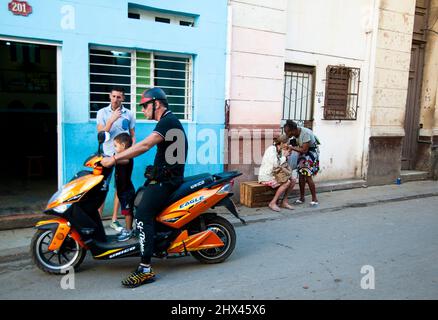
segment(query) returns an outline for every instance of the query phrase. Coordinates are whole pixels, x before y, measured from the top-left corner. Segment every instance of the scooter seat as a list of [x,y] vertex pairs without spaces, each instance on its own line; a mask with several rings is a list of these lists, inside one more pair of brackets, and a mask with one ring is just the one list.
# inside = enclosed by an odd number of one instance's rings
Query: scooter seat
[[213,182],[213,176],[210,174],[204,173],[206,174],[202,174],[184,178],[184,182],[181,185],[169,198],[168,205],[177,201],[192,193],[193,193],[203,188],[209,184]]
[[211,174],[207,173],[202,173],[204,174],[193,175],[195,176],[184,177],[183,182],[183,183],[192,181],[206,178],[211,176]]

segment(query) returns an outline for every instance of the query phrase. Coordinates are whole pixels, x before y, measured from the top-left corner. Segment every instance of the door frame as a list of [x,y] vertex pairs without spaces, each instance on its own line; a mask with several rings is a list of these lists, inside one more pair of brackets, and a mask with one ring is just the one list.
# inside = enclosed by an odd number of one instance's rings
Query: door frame
[[[425,47],[424,43],[414,41],[412,45],[412,49],[418,50],[416,65],[414,66],[415,74],[413,78],[413,87],[407,90],[412,90],[411,94],[413,95],[412,100],[413,105],[410,104],[409,94],[407,97],[405,115],[405,126],[404,124],[405,134],[404,139],[408,139],[407,144],[403,143],[403,147],[409,147],[409,150],[402,150],[402,155],[405,154],[408,158],[402,158],[402,170],[411,170],[415,169],[416,156],[418,145],[419,129],[421,98],[421,94],[423,74]],[[406,132],[406,127],[412,125],[412,132]],[[409,108],[414,109],[409,112]],[[411,117],[407,117],[410,113]]]
[[41,40],[16,37],[4,36],[0,36],[0,40],[4,41],[21,42],[21,43],[34,44],[56,47],[56,54],[57,58],[56,63],[57,91],[56,96],[57,94],[57,166],[58,170],[57,178],[58,188],[62,187],[63,177],[63,130],[62,126],[63,112],[63,105],[62,76],[62,47],[61,43],[52,41],[47,41]]
[[[422,84],[423,80],[425,49],[427,41],[427,35],[425,31],[427,27],[429,15],[430,0],[416,0],[414,20],[414,27],[412,37],[411,51],[410,49],[411,58],[409,66],[408,81],[408,94],[406,98],[404,126],[405,132],[404,140],[402,143],[402,147],[401,168],[410,170],[415,169],[417,158],[418,142],[420,131],[421,99]],[[415,85],[411,88],[411,73],[412,59],[413,57],[412,52],[415,47],[418,51],[416,64],[414,67],[415,75],[413,83]],[[414,105],[410,106],[410,99],[409,92],[413,95],[412,100]],[[408,125],[412,125],[411,132],[407,132]],[[409,111],[409,107],[414,109]],[[412,118],[408,118],[409,114]],[[405,154],[407,158],[404,158]]]

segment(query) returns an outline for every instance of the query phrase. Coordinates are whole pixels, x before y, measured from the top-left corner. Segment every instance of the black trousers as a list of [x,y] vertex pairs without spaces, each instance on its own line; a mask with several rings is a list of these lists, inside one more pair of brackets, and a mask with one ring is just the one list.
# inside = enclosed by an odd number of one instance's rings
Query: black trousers
[[145,189],[141,200],[136,209],[135,215],[137,228],[139,237],[141,256],[141,262],[145,264],[150,264],[153,253],[154,244],[155,222],[156,217],[164,208],[170,196],[176,189],[175,185],[164,183],[157,183],[155,184],[148,184]]

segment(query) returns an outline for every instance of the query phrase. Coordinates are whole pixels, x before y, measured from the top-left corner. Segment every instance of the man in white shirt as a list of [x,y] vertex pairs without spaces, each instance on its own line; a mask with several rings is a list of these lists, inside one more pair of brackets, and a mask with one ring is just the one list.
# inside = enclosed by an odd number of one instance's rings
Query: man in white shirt
[[[122,104],[125,98],[125,90],[121,87],[113,87],[109,95],[111,104],[106,107],[99,110],[97,114],[97,132],[104,131],[109,132],[111,139],[103,144],[103,151],[105,155],[112,156],[115,154],[114,143],[114,137],[121,133],[125,132],[131,135],[134,145],[135,143],[135,119],[131,111],[123,106]],[[120,232],[123,228],[118,221],[117,216],[120,205],[120,203],[116,192],[114,198],[114,206],[111,227],[117,231]],[[104,205],[102,205],[99,211],[102,216],[102,214]]]

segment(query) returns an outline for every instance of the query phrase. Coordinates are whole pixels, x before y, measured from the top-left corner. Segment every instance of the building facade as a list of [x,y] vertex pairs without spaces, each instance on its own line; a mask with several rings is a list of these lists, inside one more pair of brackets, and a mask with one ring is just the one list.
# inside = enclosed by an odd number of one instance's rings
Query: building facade
[[[155,123],[145,120],[136,103],[142,91],[153,86],[163,87],[169,96],[171,108],[181,120],[190,140],[186,175],[235,169],[243,172],[242,180],[254,180],[264,151],[288,118],[313,129],[321,142],[321,169],[316,181],[364,179],[370,184],[392,183],[403,170],[423,170],[436,177],[438,132],[437,89],[438,85],[437,0],[329,0],[302,1],[296,0],[261,0],[161,1],[155,0],[69,1],[65,0],[32,1],[4,0],[0,13],[0,62],[1,78],[0,111],[8,121],[2,129],[4,135],[22,129],[28,138],[18,143],[13,141],[5,148],[17,154],[17,161],[1,159],[2,177],[31,174],[34,166],[43,163],[45,174],[50,174],[59,186],[82,168],[83,160],[96,150],[96,112],[108,104],[108,92],[113,85],[123,86],[127,92],[125,105],[135,112],[137,139],[142,139],[152,132]],[[134,170],[134,185],[142,185],[144,165],[152,163],[154,151],[136,158]]]
[[[436,165],[434,131],[436,127],[436,52],[436,1],[417,1],[365,0],[353,1],[339,0],[306,2],[295,0],[269,2],[257,0],[230,1],[232,38],[230,48],[230,62],[229,128],[236,131],[235,135],[230,134],[230,141],[240,141],[240,156],[245,154],[244,146],[251,145],[254,153],[254,141],[261,136],[254,128],[270,134],[262,135],[262,150],[272,142],[272,132],[278,135],[285,120],[292,119],[313,130],[321,142],[321,170],[316,181],[351,179],[366,179],[369,185],[393,183],[403,170],[427,170],[431,175]],[[252,157],[252,163],[230,163],[227,167],[244,171],[244,180],[255,180],[259,159]],[[245,129],[252,130],[251,135],[241,134]]]
[[[109,104],[109,92],[112,86],[122,86],[126,92],[125,106],[135,112],[137,141],[151,134],[156,122],[145,120],[138,103],[141,92],[149,87],[158,86],[163,88],[169,96],[170,108],[181,120],[189,138],[189,151],[186,175],[208,172],[217,172],[222,170],[223,149],[219,142],[204,153],[195,152],[207,143],[211,137],[220,136],[224,126],[225,65],[227,2],[221,0],[205,1],[190,0],[186,1],[129,0],[67,1],[59,0],[37,1],[3,1],[0,11],[1,69],[1,111],[11,125],[4,128],[2,133],[13,132],[18,128],[26,133],[28,140],[20,142],[21,146],[17,151],[24,160],[21,164],[8,163],[4,165],[26,174],[27,163],[33,172],[33,165],[43,163],[45,175],[50,168],[57,185],[63,184],[82,168],[85,158],[97,150],[96,112]],[[133,182],[137,187],[144,182],[143,172],[146,165],[152,163],[155,150],[135,159]]]

